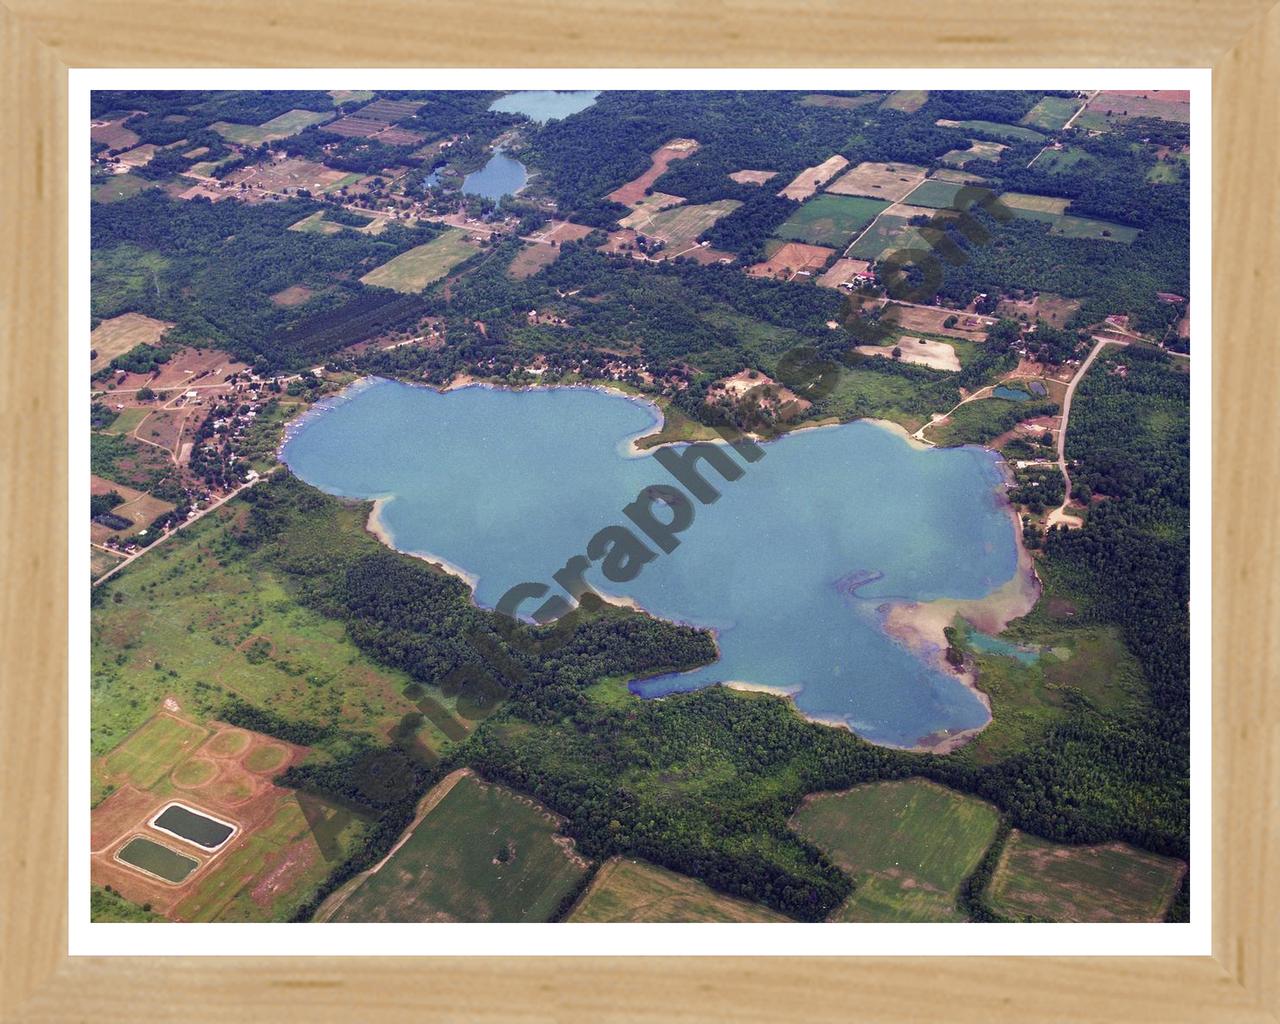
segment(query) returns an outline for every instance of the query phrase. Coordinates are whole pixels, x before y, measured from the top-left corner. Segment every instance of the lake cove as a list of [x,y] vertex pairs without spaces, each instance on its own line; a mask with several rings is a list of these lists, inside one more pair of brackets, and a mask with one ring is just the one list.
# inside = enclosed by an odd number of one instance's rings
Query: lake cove
[[504,96],[491,103],[488,109],[493,112],[522,114],[539,123],[566,118],[594,104],[600,91],[552,91],[540,90],[515,92]]
[[[633,602],[656,616],[716,630],[721,659],[699,670],[632,683],[632,691],[649,698],[723,682],[789,694],[806,717],[847,726],[875,743],[944,749],[990,720],[983,698],[943,664],[941,630],[959,610],[988,632],[1034,603],[1034,577],[1017,544],[998,455],[980,448],[922,449],[883,425],[864,421],[788,434],[761,447],[757,462],[730,456],[743,471],[731,481],[702,461],[699,473],[721,496],[712,503],[689,499],[694,515],[670,553],[658,551],[628,583],[612,582],[593,564],[583,578],[601,594]],[[332,494],[379,501],[372,524],[394,548],[428,558],[465,576],[481,606],[492,607],[521,581],[554,581],[556,572],[606,526],[629,523],[622,510],[650,485],[678,486],[654,451],[637,452],[631,442],[659,425],[655,406],[611,392],[581,386],[516,390],[471,386],[445,392],[369,378],[308,413],[292,426],[281,457],[300,478]],[[528,617],[538,603],[533,600],[519,610]]]
[[463,194],[476,195],[496,201],[507,195],[515,195],[527,182],[527,170],[521,162],[507,155],[500,149],[495,151],[483,168],[464,177],[462,188]]

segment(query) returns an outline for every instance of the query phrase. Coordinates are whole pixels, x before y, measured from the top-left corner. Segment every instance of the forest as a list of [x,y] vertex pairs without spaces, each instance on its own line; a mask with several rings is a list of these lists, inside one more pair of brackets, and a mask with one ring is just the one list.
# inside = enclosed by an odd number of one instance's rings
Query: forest
[[[354,277],[435,236],[440,229],[426,223],[412,228],[393,222],[377,237],[349,231],[327,236],[286,229],[323,206],[304,198],[264,204],[173,200],[158,190],[150,190],[118,203],[94,206],[92,216],[93,279],[92,310],[95,321],[133,310],[176,323],[165,342],[213,343],[265,373],[295,369],[411,317],[418,310],[389,306],[403,297],[359,284]],[[320,293],[304,306],[278,307],[270,297],[283,289],[300,283]],[[137,272],[150,255],[152,273]]]

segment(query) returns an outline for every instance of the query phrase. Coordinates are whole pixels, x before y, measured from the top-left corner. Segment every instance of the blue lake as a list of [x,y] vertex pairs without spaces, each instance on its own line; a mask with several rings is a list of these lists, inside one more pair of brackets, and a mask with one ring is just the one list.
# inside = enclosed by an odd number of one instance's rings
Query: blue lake
[[515,92],[502,97],[491,103],[488,109],[493,112],[522,114],[539,123],[565,118],[579,112],[595,103],[600,91],[554,91],[541,90]]
[[462,187],[463,194],[482,196],[497,201],[506,195],[514,195],[523,187],[527,180],[527,170],[521,162],[497,149],[483,168],[465,176]]
[[1032,396],[1029,392],[1020,389],[999,385],[993,389],[993,397],[1001,399],[1020,402],[1030,400]]
[[[989,716],[965,685],[884,633],[878,609],[885,601],[983,597],[1013,577],[1018,562],[1012,525],[1004,506],[999,456],[979,448],[921,450],[879,424],[859,422],[791,434],[764,446],[765,456],[750,464],[731,456],[744,471],[738,480],[725,481],[703,462],[702,473],[722,494],[713,504],[692,503],[696,513],[672,554],[659,554],[628,583],[607,581],[595,564],[584,578],[603,594],[629,597],[657,616],[716,629],[721,656],[715,664],[692,672],[634,683],[632,690],[648,698],[728,680],[792,690],[799,709],[812,718],[840,722],[873,741],[909,747],[934,732],[979,727]],[[353,498],[386,498],[380,520],[399,550],[436,557],[472,575],[477,603],[491,608],[510,587],[523,581],[544,582],[560,593],[552,575],[605,525],[630,524],[621,511],[646,485],[676,483],[652,453],[632,454],[629,440],[653,428],[658,412],[649,404],[586,387],[511,391],[475,386],[444,393],[385,380],[366,380],[308,414],[291,429],[281,456],[299,477],[328,492]],[[531,615],[539,600],[520,609]]]

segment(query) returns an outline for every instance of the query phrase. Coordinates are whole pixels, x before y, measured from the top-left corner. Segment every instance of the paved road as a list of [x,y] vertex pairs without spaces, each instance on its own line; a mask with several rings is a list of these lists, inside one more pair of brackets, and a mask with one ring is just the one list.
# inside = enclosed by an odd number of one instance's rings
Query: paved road
[[230,500],[238,494],[260,481],[263,477],[259,477],[253,481],[243,484],[197,513],[197,515],[168,531],[152,544],[127,557],[116,566],[93,582],[92,586],[97,587],[108,579],[179,531],[194,523]]

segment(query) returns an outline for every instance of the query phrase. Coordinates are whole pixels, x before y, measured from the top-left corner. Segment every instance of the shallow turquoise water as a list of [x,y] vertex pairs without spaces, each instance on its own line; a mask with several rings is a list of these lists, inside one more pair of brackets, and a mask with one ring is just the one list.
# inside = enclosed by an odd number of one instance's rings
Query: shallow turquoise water
[[523,187],[527,180],[527,170],[521,162],[497,149],[483,168],[465,176],[462,187],[464,194],[482,196],[496,201],[507,195],[514,195]]
[[491,103],[488,109],[495,112],[524,114],[532,120],[542,123],[552,120],[562,119],[585,109],[595,103],[600,91],[553,91],[540,90],[516,92],[502,97]]
[[[971,728],[987,721],[986,710],[960,682],[908,651],[881,630],[877,607],[888,599],[977,598],[1011,579],[1017,565],[1013,527],[1002,505],[998,456],[981,449],[919,450],[880,425],[857,423],[790,434],[764,447],[765,457],[743,467],[741,478],[725,482],[704,465],[704,474],[722,496],[710,505],[693,501],[694,517],[672,554],[658,554],[630,583],[611,582],[594,565],[585,578],[602,593],[628,596],[656,615],[717,629],[722,658],[704,669],[632,684],[639,695],[656,696],[730,680],[794,689],[797,706],[810,717],[840,721],[876,742],[910,746],[936,730]],[[371,380],[307,415],[292,429],[282,457],[298,476],[331,493],[362,498],[390,496],[381,517],[399,550],[437,556],[477,577],[477,603],[492,608],[508,588],[523,581],[554,583],[552,575],[603,526],[629,523],[621,511],[646,485],[675,483],[652,453],[630,456],[627,442],[657,422],[653,406],[587,387],[513,391],[476,386],[443,393],[384,380]]]
[[970,647],[980,652],[1015,658],[1025,665],[1034,664],[1041,656],[1041,650],[1023,646],[970,629],[966,639]]
[[1029,400],[1033,397],[1030,392],[1020,389],[1007,387],[1003,385],[999,385],[993,389],[993,396],[996,398],[1020,402]]

